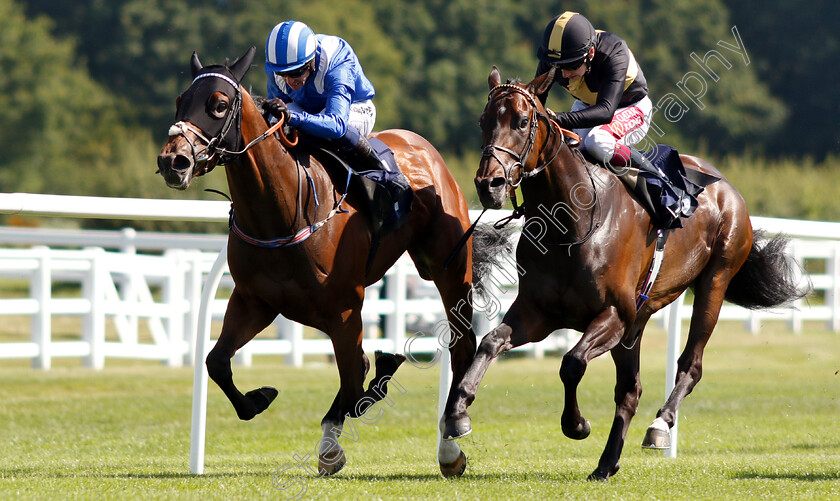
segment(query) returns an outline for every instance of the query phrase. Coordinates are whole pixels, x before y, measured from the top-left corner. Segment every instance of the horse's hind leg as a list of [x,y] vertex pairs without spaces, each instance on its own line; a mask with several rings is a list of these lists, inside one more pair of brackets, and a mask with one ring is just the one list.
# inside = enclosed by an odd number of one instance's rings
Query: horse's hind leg
[[[330,475],[338,472],[346,463],[344,451],[338,441],[343,431],[346,418],[360,418],[374,403],[387,398],[388,383],[396,384],[404,393],[403,388],[392,377],[405,358],[401,355],[394,355],[377,352],[375,359],[375,376],[370,382],[367,390],[363,392],[363,385],[370,366],[369,360],[362,350],[362,326],[360,314],[361,304],[348,319],[339,326],[330,330],[341,384],[338,394],[321,422],[323,436],[319,444],[319,474]],[[358,440],[354,431],[352,440]]]
[[[342,431],[345,418],[345,414],[342,413],[341,400],[342,392],[340,388],[331,406],[322,420],[321,424],[322,430],[322,438],[319,443],[319,473],[326,475],[335,474],[343,468],[346,462],[344,451],[338,441]],[[362,352],[361,356],[363,373],[361,381],[365,379],[369,370],[370,363],[366,355]]]
[[678,408],[702,377],[702,360],[704,349],[716,325],[727,287],[733,275],[729,268],[718,267],[714,272],[715,264],[721,265],[724,259],[717,259],[712,261],[695,281],[693,309],[688,336],[684,350],[678,360],[675,385],[664,406],[657,412],[657,417],[648,429],[642,444],[646,448],[664,449],[670,447],[670,428],[674,425]]
[[228,303],[220,336],[213,348],[207,356],[206,363],[209,376],[222,390],[230,401],[240,419],[249,420],[266,409],[278,394],[277,389],[270,387],[264,387],[253,390],[243,395],[234,384],[231,366],[231,359],[237,350],[246,344],[258,333],[270,324],[276,316],[276,312],[259,300],[247,301],[235,288]]

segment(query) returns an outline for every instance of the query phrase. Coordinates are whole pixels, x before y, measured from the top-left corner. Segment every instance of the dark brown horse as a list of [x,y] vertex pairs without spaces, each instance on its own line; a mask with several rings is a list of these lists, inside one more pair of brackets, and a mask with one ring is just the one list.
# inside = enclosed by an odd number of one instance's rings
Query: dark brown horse
[[[357,417],[385,395],[386,384],[405,357],[398,355],[377,356],[375,376],[366,392],[363,387],[370,364],[362,349],[362,305],[365,287],[379,280],[406,250],[424,279],[433,280],[441,295],[452,329],[459,329],[451,349],[454,378],[459,382],[475,352],[475,336],[469,327],[472,311],[469,300],[472,278],[471,251],[469,245],[444,269],[443,263],[469,226],[468,208],[463,195],[436,149],[419,135],[403,130],[386,130],[375,135],[392,149],[414,192],[413,207],[406,222],[396,230],[382,237],[373,260],[367,265],[372,245],[372,226],[365,199],[351,190],[345,197],[347,173],[336,164],[329,170],[312,155],[283,145],[267,132],[267,124],[248,92],[239,85],[254,57],[254,47],[230,66],[203,66],[194,53],[191,63],[193,83],[177,100],[177,120],[158,158],[159,169],[169,187],[187,189],[193,177],[207,173],[217,162],[225,164],[233,211],[232,229],[228,244],[228,260],[235,287],[230,298],[219,339],[205,361],[210,375],[229,399],[241,420],[248,420],[266,409],[279,392],[267,386],[243,394],[234,384],[230,362],[234,354],[279,315],[323,331],[331,340],[340,377],[340,390],[321,423],[323,431],[319,454],[319,470],[326,475],[337,472],[345,463],[344,453],[337,440],[346,416]],[[462,473],[466,461],[459,448],[446,441],[438,452],[442,474],[449,476]]]
[[802,295],[783,254],[785,239],[774,239],[762,247],[756,244],[744,199],[716,168],[696,157],[681,156],[686,167],[721,178],[699,195],[699,209],[668,237],[662,269],[639,312],[636,302],[654,255],[656,232],[649,215],[616,177],[603,167],[586,164],[581,154],[570,146],[537,99],[553,79],[553,70],[527,84],[503,83],[495,66],[489,77],[489,101],[480,120],[485,151],[474,181],[484,207],[501,208],[511,188],[520,185],[526,219],[515,256],[522,269],[518,296],[500,325],[482,339],[475,358],[460,384],[455,383],[445,413],[444,439],[455,439],[472,431],[467,407],[474,401],[479,384],[491,362],[500,354],[525,343],[540,341],[557,328],[570,328],[583,332],[580,340],[563,358],[559,375],[565,387],[565,403],[561,418],[562,433],[573,439],[587,438],[591,427],[578,408],[576,390],[590,361],[609,351],[616,365],[615,416],[606,446],[590,479],[605,480],[619,471],[619,459],[631,419],[636,412],[642,389],[639,376],[640,338],[651,315],[676,299],[690,286],[694,291],[693,311],[686,346],[678,362],[676,386],[649,429],[643,447],[666,447],[679,405],[701,378],[703,350],[713,331],[724,299],[753,309],[783,304]]

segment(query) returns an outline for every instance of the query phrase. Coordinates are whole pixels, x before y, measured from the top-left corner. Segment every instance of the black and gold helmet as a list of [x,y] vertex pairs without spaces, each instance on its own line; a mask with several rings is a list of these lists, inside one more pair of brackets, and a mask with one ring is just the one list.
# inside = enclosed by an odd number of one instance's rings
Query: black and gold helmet
[[551,19],[546,28],[537,55],[540,60],[549,64],[560,67],[577,67],[583,61],[591,47],[595,46],[596,38],[596,33],[594,28],[587,18],[578,13],[568,11]]

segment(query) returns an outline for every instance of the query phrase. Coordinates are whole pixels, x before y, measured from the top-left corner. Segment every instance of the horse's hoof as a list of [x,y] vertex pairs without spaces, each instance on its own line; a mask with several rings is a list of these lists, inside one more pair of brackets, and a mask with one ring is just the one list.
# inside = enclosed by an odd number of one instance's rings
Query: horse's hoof
[[374,362],[378,372],[380,371],[384,374],[388,374],[393,375],[397,369],[406,359],[405,355],[388,353],[377,350],[374,356]]
[[617,464],[611,468],[607,471],[602,470],[600,467],[591,473],[587,478],[587,480],[592,481],[597,481],[606,482],[609,478],[617,473],[619,469],[619,465]]
[[[391,354],[376,350],[375,355],[375,376],[369,385],[369,389],[373,387],[376,384],[380,384],[384,377],[390,379],[395,373],[401,364],[406,360],[405,356],[398,354]],[[383,384],[382,388],[387,392],[387,388]]]
[[581,440],[585,439],[590,435],[591,431],[591,426],[589,421],[584,419],[582,423],[574,427],[568,427],[562,426],[562,430],[565,436],[572,439],[577,440]]
[[671,448],[670,431],[651,426],[647,430],[642,443],[642,448],[653,449],[667,449]]
[[265,386],[248,392],[244,395],[252,403],[253,407],[248,413],[238,412],[238,416],[243,420],[249,420],[269,407],[269,406],[278,395],[279,393],[277,389],[269,386]]
[[342,449],[330,450],[329,452],[319,455],[319,473],[322,475],[332,475],[340,471],[346,463],[346,458]]
[[454,440],[465,436],[471,433],[471,421],[468,415],[460,418],[446,420],[442,436],[443,440]]
[[467,459],[463,451],[461,451],[458,458],[453,462],[449,464],[440,464],[440,470],[444,478],[456,478],[461,476],[465,471],[467,464]]

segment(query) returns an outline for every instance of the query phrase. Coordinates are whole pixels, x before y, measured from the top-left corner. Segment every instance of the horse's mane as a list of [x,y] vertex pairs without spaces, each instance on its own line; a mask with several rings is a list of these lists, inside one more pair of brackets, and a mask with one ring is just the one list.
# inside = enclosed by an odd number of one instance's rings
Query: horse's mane
[[258,110],[260,114],[264,116],[266,115],[265,111],[263,107],[265,102],[268,101],[266,97],[259,95],[251,94],[252,99]]
[[510,263],[515,250],[515,244],[512,237],[515,230],[512,225],[504,226],[500,228],[494,228],[493,224],[478,224],[472,236],[473,240],[472,250],[473,254],[473,289],[483,300],[487,298],[490,292],[485,282],[490,276],[494,268],[502,269],[505,265]]

